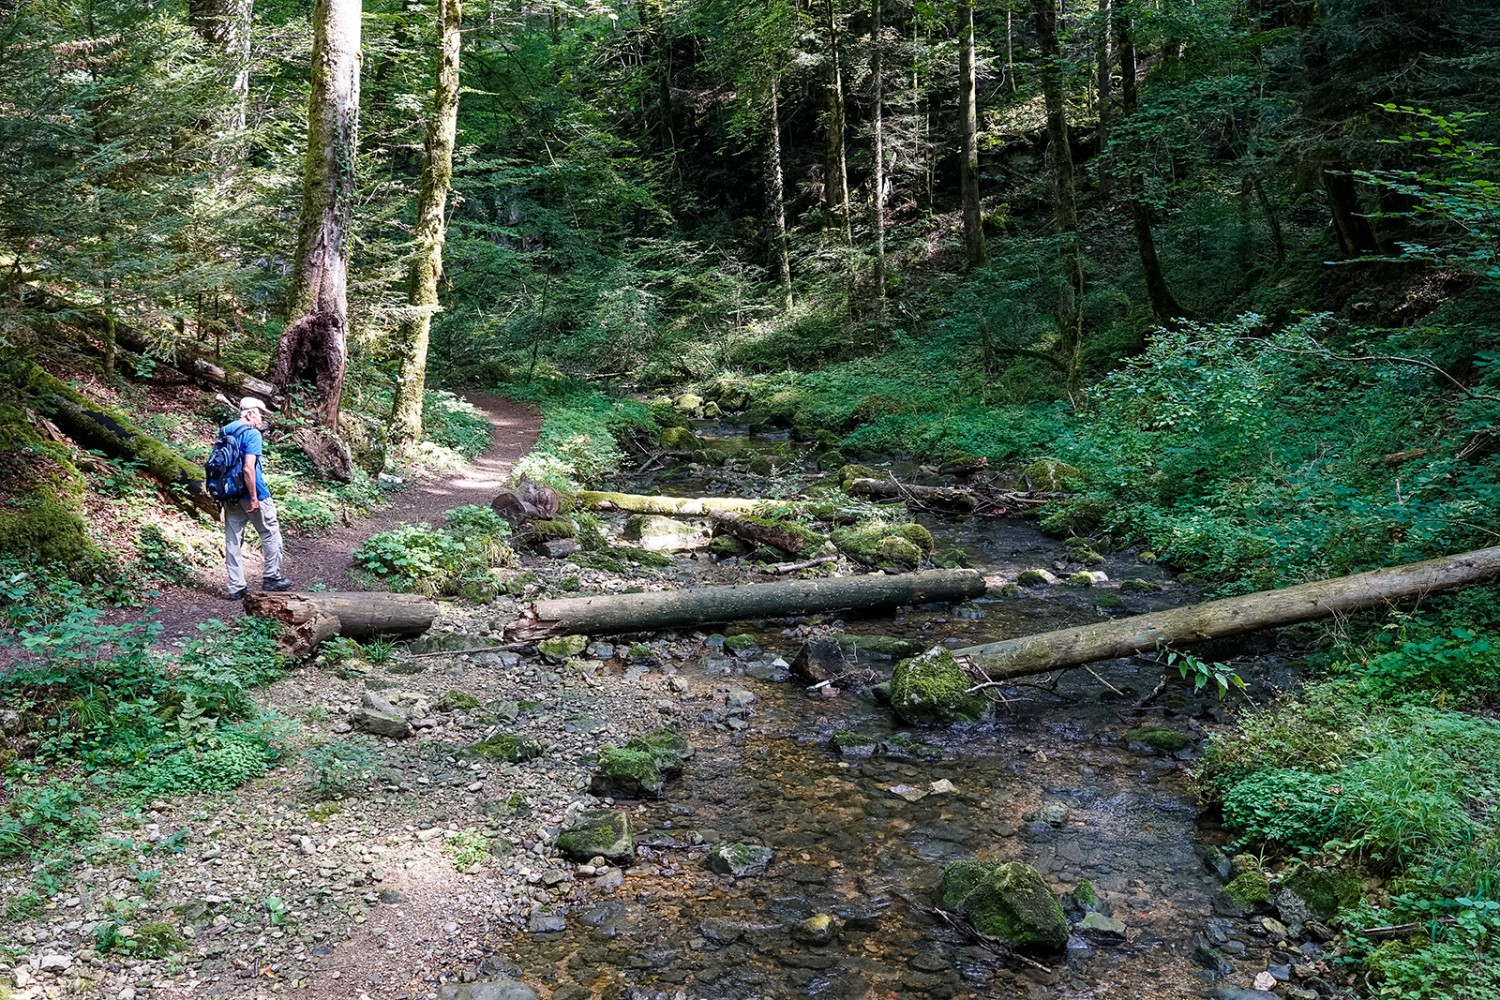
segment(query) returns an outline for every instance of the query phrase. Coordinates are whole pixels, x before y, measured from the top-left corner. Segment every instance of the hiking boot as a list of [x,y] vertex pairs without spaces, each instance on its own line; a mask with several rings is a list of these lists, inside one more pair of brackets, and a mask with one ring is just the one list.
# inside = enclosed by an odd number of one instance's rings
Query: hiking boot
[[278,592],[290,590],[293,586],[293,581],[286,577],[281,577],[264,579],[262,585],[264,591]]
[[242,600],[247,596],[248,588],[242,588],[240,589],[229,593],[225,595],[227,600],[234,601],[238,601]]

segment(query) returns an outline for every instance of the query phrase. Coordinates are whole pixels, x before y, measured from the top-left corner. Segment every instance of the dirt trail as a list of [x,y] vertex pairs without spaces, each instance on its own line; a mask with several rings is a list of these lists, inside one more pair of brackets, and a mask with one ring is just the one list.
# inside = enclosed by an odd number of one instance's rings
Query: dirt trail
[[[372,516],[313,539],[286,536],[283,570],[299,590],[318,584],[337,590],[361,589],[349,576],[352,550],[365,538],[403,522],[440,523],[444,511],[466,504],[488,504],[510,476],[513,465],[533,448],[540,431],[541,417],[532,407],[491,395],[470,394],[465,397],[483,412],[492,425],[490,447],[470,464],[453,472],[410,486]],[[222,565],[208,571],[194,588],[167,588],[153,603],[161,609],[155,619],[165,627],[164,640],[192,634],[198,624],[209,619],[239,617],[240,605],[224,600],[225,581]],[[255,580],[259,575],[259,552],[247,545],[247,576]]]

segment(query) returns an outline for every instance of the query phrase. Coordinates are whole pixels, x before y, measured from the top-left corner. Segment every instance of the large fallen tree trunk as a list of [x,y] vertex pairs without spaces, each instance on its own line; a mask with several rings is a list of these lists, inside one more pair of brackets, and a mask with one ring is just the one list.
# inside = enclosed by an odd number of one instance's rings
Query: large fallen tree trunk
[[829,501],[809,501],[723,497],[678,497],[595,491],[579,491],[571,496],[577,508],[609,512],[617,511],[668,516],[708,516],[712,510],[751,515],[788,511],[833,523],[857,523],[861,518],[860,511],[847,509]]
[[986,587],[982,576],[971,570],[937,570],[893,576],[876,574],[818,580],[702,587],[681,590],[537,601],[506,632],[507,640],[526,641],[567,634],[608,634],[656,630],[762,618],[777,618],[837,610],[860,611],[882,609],[900,605],[961,601],[981,595]]
[[1185,644],[1303,622],[1476,583],[1500,575],[1500,545],[1428,561],[1207,602],[1201,604],[954,650],[955,657],[967,657],[993,681],[1005,680],[1155,649],[1164,645]]
[[893,479],[856,478],[847,485],[848,492],[853,495],[876,499],[900,499],[920,505],[967,512],[975,510],[981,502],[974,492],[966,488],[924,486],[899,482]]
[[356,639],[390,636],[406,637],[418,635],[426,631],[437,617],[439,606],[436,602],[418,595],[377,592],[335,592],[313,593],[287,592],[252,592],[243,600],[246,613],[253,616],[271,618],[294,627],[332,618],[338,621],[338,634]]
[[710,514],[715,523],[725,531],[737,538],[752,545],[765,545],[794,556],[799,555],[812,544],[812,534],[793,525],[761,521],[745,515],[715,508]]
[[145,332],[117,323],[116,330],[116,343],[134,352],[158,359],[199,384],[223,390],[232,398],[254,396],[267,403],[272,410],[280,409],[283,398],[271,383],[253,375],[217,363],[206,353],[189,344],[169,341],[158,344]]
[[119,410],[96,403],[33,364],[27,363],[20,371],[21,388],[33,397],[38,408],[50,416],[57,426],[81,445],[98,450],[111,457],[134,461],[166,487],[170,496],[186,507],[219,517],[220,507],[204,488],[202,467],[183,458],[165,443],[139,429]]

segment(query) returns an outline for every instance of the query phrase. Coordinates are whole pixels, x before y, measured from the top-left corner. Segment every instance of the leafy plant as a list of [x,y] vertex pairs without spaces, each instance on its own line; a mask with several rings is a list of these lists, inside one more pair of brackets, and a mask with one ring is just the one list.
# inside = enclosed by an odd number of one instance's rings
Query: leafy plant
[[309,748],[302,753],[302,759],[309,769],[311,790],[316,799],[323,800],[343,799],[352,795],[358,787],[367,783],[374,777],[376,758],[370,747],[362,743],[331,740]]
[[465,872],[484,863],[490,855],[491,842],[474,828],[469,827],[446,840],[443,851],[451,859],[456,871]]

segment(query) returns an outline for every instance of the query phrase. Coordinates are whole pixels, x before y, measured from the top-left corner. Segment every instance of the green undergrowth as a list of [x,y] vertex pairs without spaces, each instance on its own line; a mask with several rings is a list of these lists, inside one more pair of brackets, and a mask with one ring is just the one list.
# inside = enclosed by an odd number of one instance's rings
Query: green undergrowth
[[533,450],[515,465],[515,474],[560,490],[574,490],[598,484],[618,468],[624,456],[616,440],[635,433],[655,433],[658,427],[646,404],[618,399],[571,379],[537,379],[506,386],[508,396],[537,407],[543,416],[540,436]]
[[[127,813],[158,797],[229,791],[264,773],[278,759],[292,724],[257,704],[255,691],[280,675],[284,665],[276,650],[280,625],[267,619],[245,618],[230,624],[211,619],[171,654],[155,648],[161,630],[158,624],[108,625],[101,610],[75,594],[73,599],[28,600],[6,606],[12,628],[3,635],[17,656],[17,664],[0,676],[0,703],[16,713],[0,736],[0,866],[9,858],[30,858],[45,875],[48,858],[83,856],[104,849],[100,831],[116,815]],[[63,883],[54,873],[37,883],[37,891],[56,892]]]
[[403,524],[365,539],[353,552],[355,565],[393,590],[428,594],[459,594],[478,600],[494,598],[501,583],[492,570],[511,565],[515,557],[509,546],[510,526],[487,507],[467,505],[445,512],[444,526],[438,529],[426,524]]
[[[1422,999],[1452,996],[1455,987],[1489,983],[1488,970],[1500,957],[1500,724],[1492,715],[1500,700],[1500,586],[1473,588],[1416,615],[1398,616],[1362,643],[1341,649],[1316,682],[1241,720],[1237,731],[1212,737],[1197,777],[1204,798],[1222,804],[1225,825],[1249,847],[1287,864],[1296,859],[1370,878],[1364,898],[1337,919],[1353,962],[1372,983],[1375,996]],[[1365,940],[1357,932],[1363,927],[1431,921],[1432,933],[1403,939]]]

